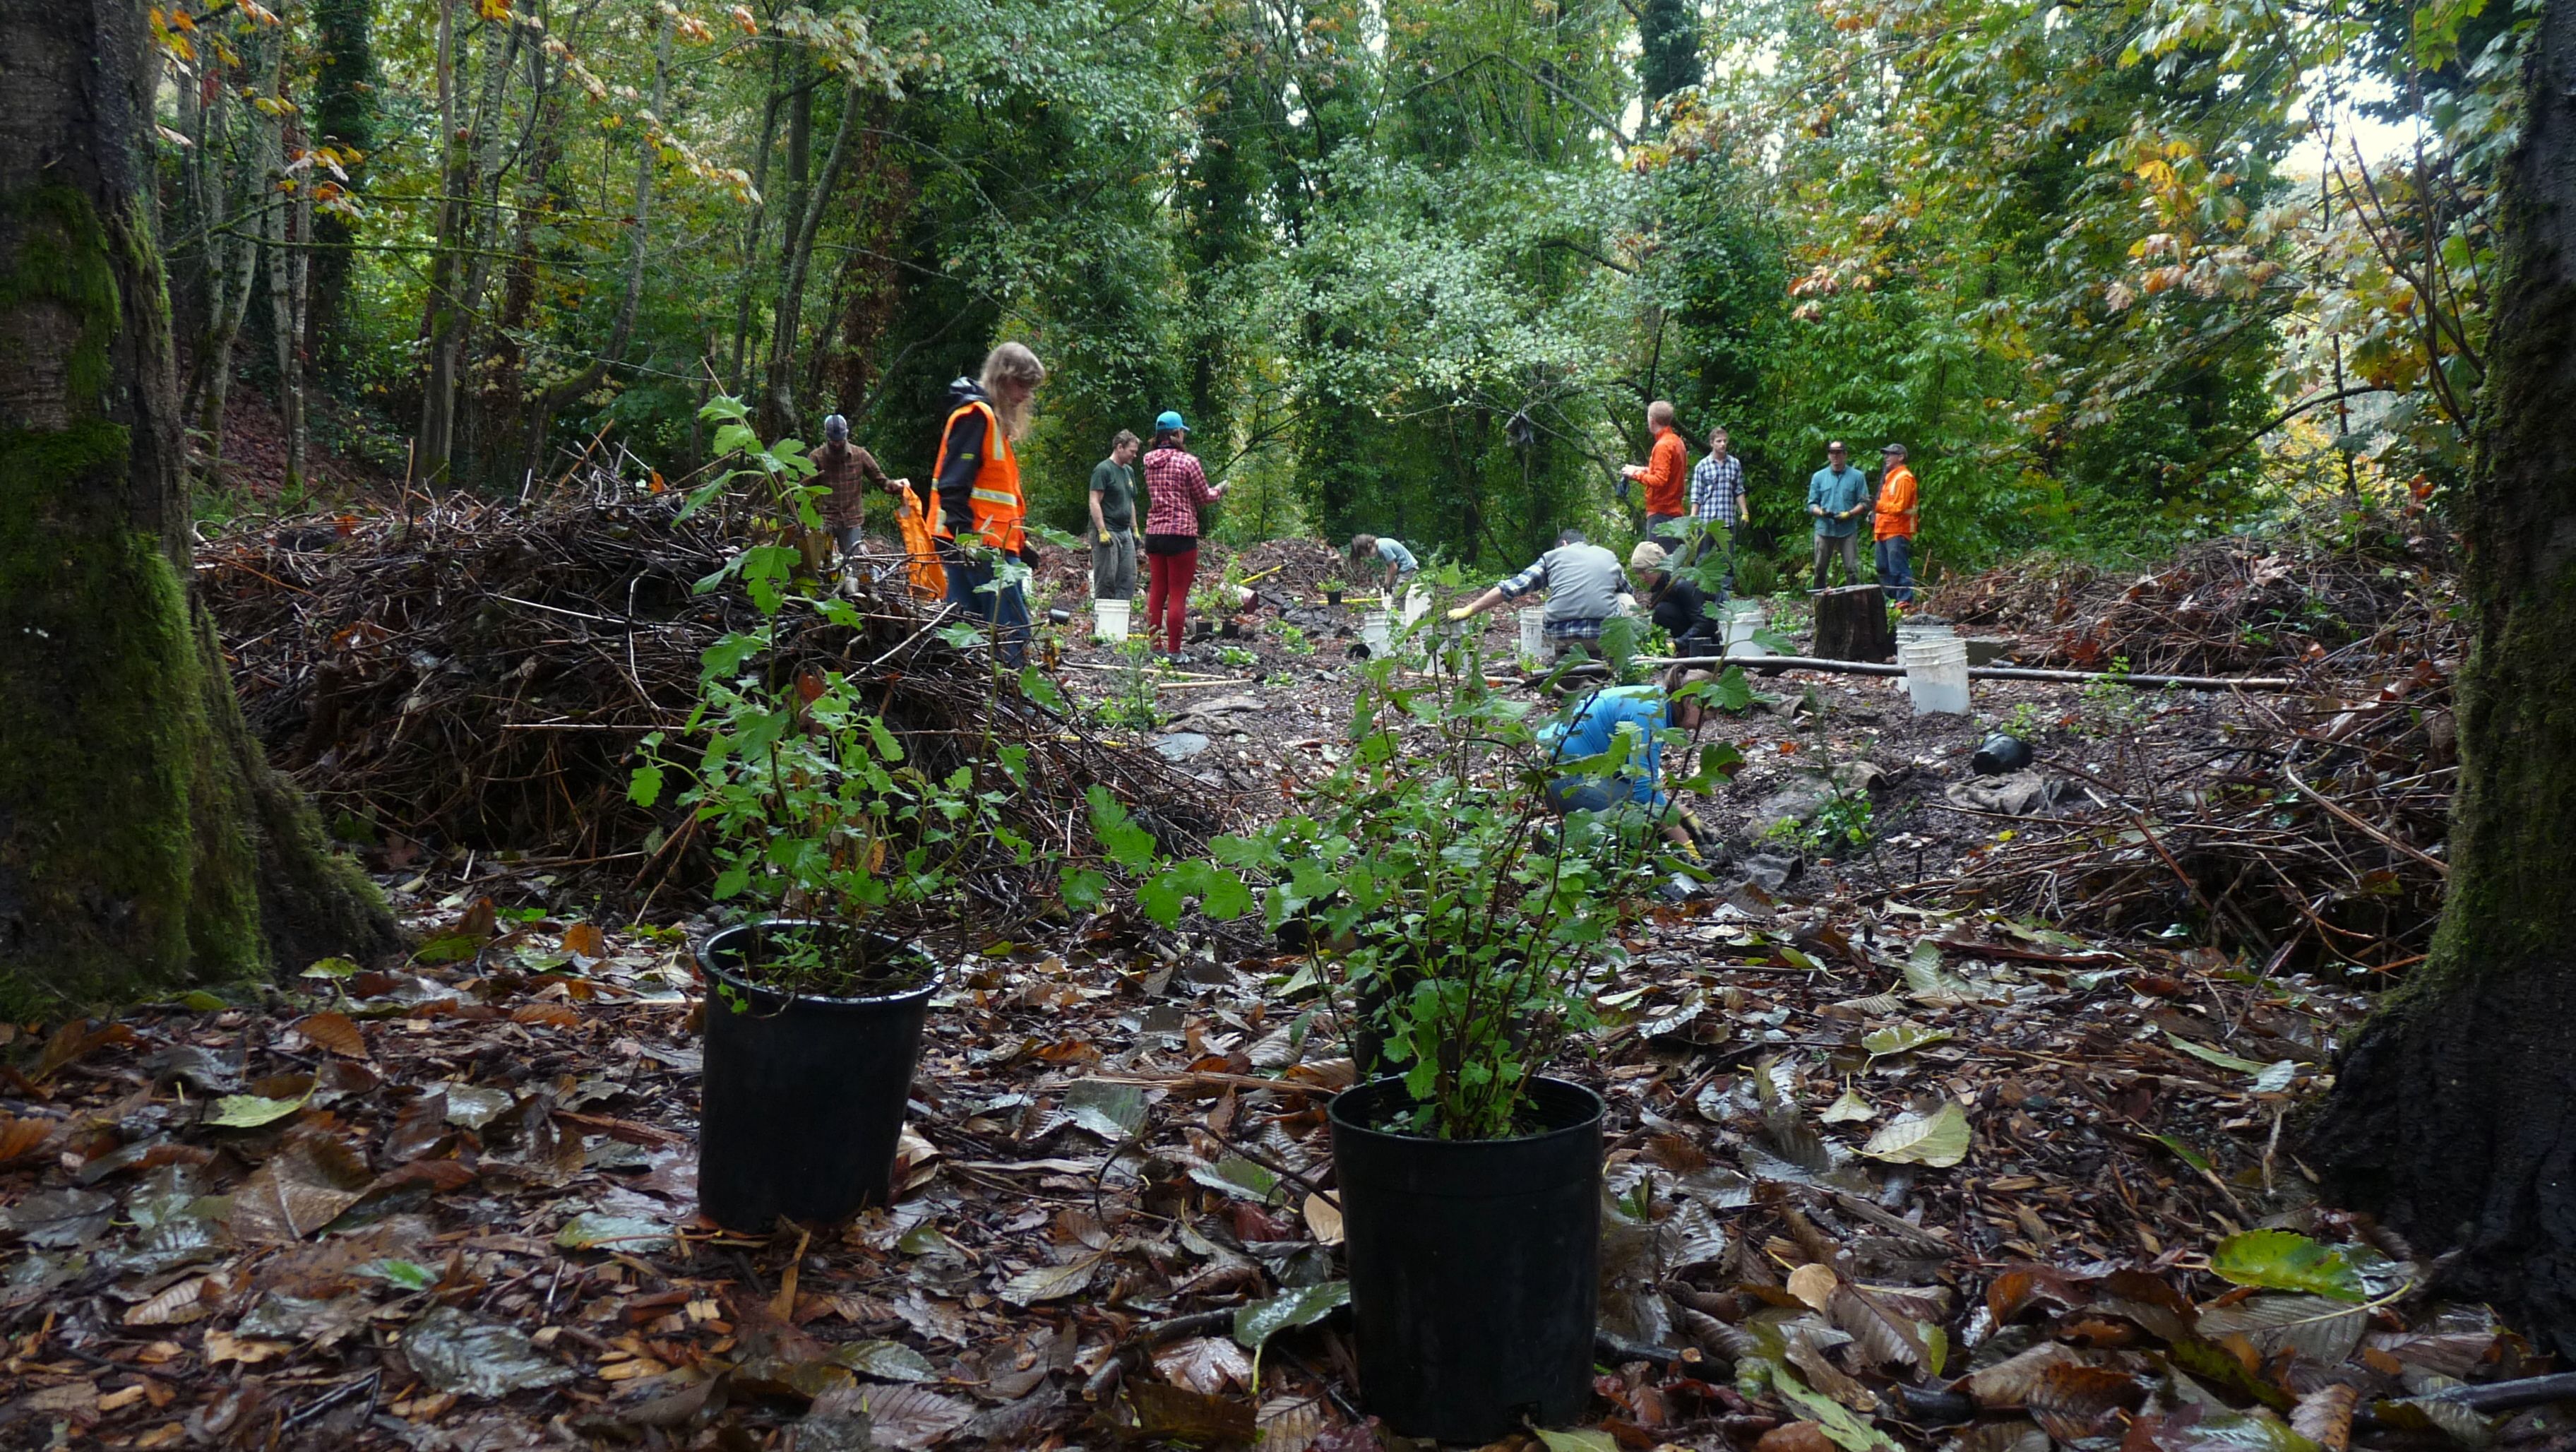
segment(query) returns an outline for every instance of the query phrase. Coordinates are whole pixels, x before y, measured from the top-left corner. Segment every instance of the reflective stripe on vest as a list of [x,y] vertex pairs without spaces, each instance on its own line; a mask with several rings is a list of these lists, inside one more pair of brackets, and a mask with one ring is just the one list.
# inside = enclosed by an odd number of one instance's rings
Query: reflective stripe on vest
[[[937,462],[947,462],[949,440],[956,423],[972,410],[984,413],[988,447],[970,488],[970,525],[986,544],[1015,554],[1023,547],[1025,505],[1020,490],[1016,457],[993,409],[986,403],[978,401],[965,404],[952,412],[944,425]],[[932,520],[933,533],[940,538],[954,538],[942,508]]]

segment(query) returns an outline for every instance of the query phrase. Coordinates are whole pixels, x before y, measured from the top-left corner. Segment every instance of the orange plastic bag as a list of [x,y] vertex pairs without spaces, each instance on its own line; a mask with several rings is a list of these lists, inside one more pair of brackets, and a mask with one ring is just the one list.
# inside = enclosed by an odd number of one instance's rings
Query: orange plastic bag
[[944,599],[947,592],[946,575],[926,520],[909,492],[905,491],[899,502],[897,522],[909,558],[908,569],[913,589],[918,597],[928,600]]

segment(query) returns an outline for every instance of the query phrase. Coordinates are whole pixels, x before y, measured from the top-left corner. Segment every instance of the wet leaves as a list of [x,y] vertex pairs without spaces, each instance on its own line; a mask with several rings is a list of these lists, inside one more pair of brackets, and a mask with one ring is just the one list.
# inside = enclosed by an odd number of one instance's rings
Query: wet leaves
[[1133,1382],[1124,1388],[1122,1400],[1128,1419],[1111,1424],[1120,1433],[1140,1439],[1166,1439],[1205,1444],[1252,1441],[1258,1433],[1256,1410],[1249,1401],[1150,1382]]
[[1075,1125],[1115,1144],[1126,1140],[1143,1128],[1148,1113],[1144,1090],[1140,1086],[1085,1079],[1067,1088],[1061,1108]]
[[221,1098],[205,1121],[210,1127],[248,1129],[264,1127],[294,1114],[304,1107],[310,1092],[295,1098],[270,1098],[258,1095],[234,1095]]
[[1252,1361],[1243,1348],[1226,1337],[1201,1337],[1167,1344],[1154,1350],[1152,1360],[1155,1367],[1171,1384],[1207,1395],[1220,1395],[1230,1387],[1249,1387],[1253,1373]]
[[1312,1325],[1350,1301],[1350,1287],[1348,1281],[1332,1281],[1299,1289],[1268,1300],[1247,1304],[1236,1312],[1233,1325],[1234,1340],[1257,1353],[1272,1336],[1290,1328]]
[[2358,1271],[2342,1253],[2295,1232],[2284,1230],[2255,1230],[2228,1237],[2211,1250],[2210,1270],[2236,1284],[2306,1293],[2345,1302],[2361,1302],[2367,1297]]
[[1032,1268],[1011,1277],[1001,1289],[1001,1297],[1012,1304],[1024,1306],[1063,1299],[1080,1293],[1088,1287],[1105,1257],[1101,1252],[1078,1255],[1064,1264]]
[[345,1142],[325,1132],[295,1133],[233,1194],[230,1227],[237,1237],[249,1241],[289,1241],[315,1234],[364,1198],[373,1177],[356,1151]]
[[297,1021],[294,1029],[311,1043],[332,1053],[352,1058],[368,1058],[368,1049],[363,1033],[356,1023],[345,1014],[337,1011],[323,1011]]
[[914,1452],[935,1446],[966,1425],[976,1415],[970,1403],[917,1386],[864,1386],[826,1392],[815,1399],[810,1415],[864,1415],[875,1445]]
[[98,1238],[106,1229],[116,1205],[114,1197],[86,1189],[63,1189],[36,1193],[0,1214],[0,1228],[32,1247],[57,1248],[84,1246]]
[[2118,1369],[2071,1360],[2049,1365],[2029,1391],[2025,1404],[2033,1419],[2057,1441],[2072,1442],[2115,1432],[2122,1414],[2135,1411],[2145,1403],[2149,1388],[2137,1375]]
[[401,1344],[404,1355],[423,1381],[437,1391],[481,1398],[498,1398],[520,1390],[558,1385],[573,1378],[573,1371],[539,1352],[528,1335],[512,1325],[491,1321],[444,1305],[429,1312],[413,1323]]
[[1909,1114],[1882,1127],[1859,1151],[1865,1156],[1885,1162],[1945,1168],[1959,1164],[1970,1151],[1972,1134],[1965,1110],[1957,1102],[1944,1100],[1935,1110]]

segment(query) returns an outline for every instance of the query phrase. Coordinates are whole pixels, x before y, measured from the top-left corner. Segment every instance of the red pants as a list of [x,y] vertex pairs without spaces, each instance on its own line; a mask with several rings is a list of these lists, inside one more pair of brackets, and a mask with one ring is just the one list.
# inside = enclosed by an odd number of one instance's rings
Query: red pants
[[1196,572],[1198,551],[1194,548],[1184,554],[1149,554],[1149,584],[1145,620],[1145,633],[1149,640],[1158,628],[1165,632],[1167,651],[1177,652],[1182,640],[1186,603]]

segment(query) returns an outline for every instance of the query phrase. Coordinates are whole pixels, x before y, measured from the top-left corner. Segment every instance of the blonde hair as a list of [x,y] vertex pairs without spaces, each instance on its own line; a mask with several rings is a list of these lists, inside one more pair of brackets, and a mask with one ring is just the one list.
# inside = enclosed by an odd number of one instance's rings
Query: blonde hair
[[1009,438],[1014,441],[1024,439],[1029,429],[1032,399],[1026,396],[1005,404],[996,386],[1004,381],[1027,384],[1032,390],[1047,377],[1046,368],[1028,347],[1016,341],[1006,341],[993,348],[983,362],[979,382]]

